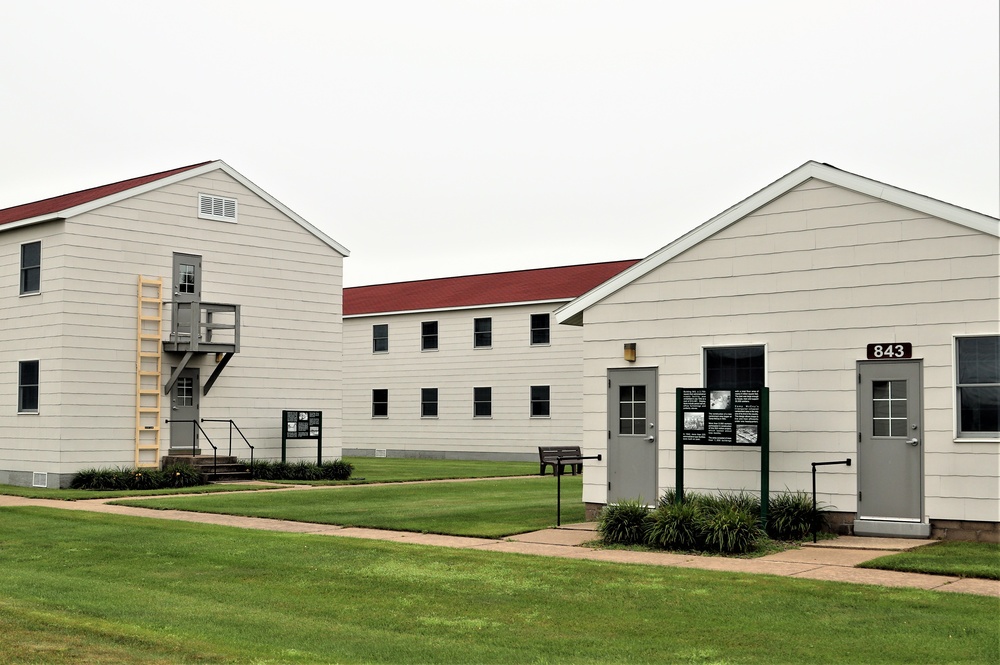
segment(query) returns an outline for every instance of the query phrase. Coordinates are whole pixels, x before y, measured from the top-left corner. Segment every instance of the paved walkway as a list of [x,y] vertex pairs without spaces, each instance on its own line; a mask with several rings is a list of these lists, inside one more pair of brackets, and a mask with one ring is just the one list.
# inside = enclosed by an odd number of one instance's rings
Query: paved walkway
[[897,587],[906,587],[1000,597],[1000,581],[854,568],[857,564],[884,555],[925,545],[934,541],[890,538],[846,537],[806,544],[801,549],[791,550],[754,559],[740,559],[655,552],[598,549],[584,545],[596,539],[596,523],[583,523],[542,530],[498,540],[370,529],[237,516],[109,505],[107,500],[59,501],[0,495],[0,506],[35,506],[211,524],[241,528],[357,538],[426,545],[622,563],[669,566],[744,573],[767,574],[800,578]]

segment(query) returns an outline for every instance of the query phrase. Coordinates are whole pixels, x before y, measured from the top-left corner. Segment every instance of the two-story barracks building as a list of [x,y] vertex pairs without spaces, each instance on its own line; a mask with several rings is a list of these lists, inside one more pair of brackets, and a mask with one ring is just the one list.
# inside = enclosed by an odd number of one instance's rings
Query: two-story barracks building
[[[168,452],[212,452],[205,438],[228,446],[227,424],[203,423],[203,434],[192,421],[232,419],[256,448],[257,457],[279,457],[283,408],[323,411],[324,449],[329,457],[340,457],[340,404],[343,260],[348,251],[222,161],[210,161],[0,210],[0,385],[5,386],[0,403],[0,483],[61,487],[81,468],[123,465],[156,466]],[[287,450],[291,458],[315,459],[316,441],[305,440]],[[232,454],[247,458],[250,452],[239,439]]]

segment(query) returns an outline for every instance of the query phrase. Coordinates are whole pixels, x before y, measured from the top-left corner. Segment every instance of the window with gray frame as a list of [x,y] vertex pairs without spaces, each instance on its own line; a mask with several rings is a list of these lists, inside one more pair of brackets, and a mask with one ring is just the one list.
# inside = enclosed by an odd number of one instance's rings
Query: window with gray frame
[[550,386],[530,386],[530,415],[534,418],[541,418],[550,417]]
[[1000,335],[956,338],[957,371],[958,437],[978,437],[993,438],[1000,437]]
[[388,389],[372,389],[372,418],[388,418]]
[[39,404],[39,361],[35,360],[19,361],[18,374],[18,413],[37,413]]
[[492,318],[474,318],[474,348],[488,348],[492,346]]
[[427,321],[421,323],[421,350],[425,351],[438,349],[438,321]]
[[492,414],[492,391],[491,387],[474,387],[474,417],[481,418],[489,418]]
[[376,324],[372,326],[373,334],[373,353],[387,353],[389,349],[388,324]]
[[550,343],[550,329],[549,314],[532,314],[530,318],[530,341],[531,345],[546,345]]
[[20,288],[20,294],[34,294],[40,292],[40,259],[41,241],[36,241],[21,245]]
[[438,415],[438,388],[421,388],[421,417],[426,418],[436,418]]
[[744,389],[765,388],[765,347],[761,345],[750,346],[708,347],[704,349],[705,388]]

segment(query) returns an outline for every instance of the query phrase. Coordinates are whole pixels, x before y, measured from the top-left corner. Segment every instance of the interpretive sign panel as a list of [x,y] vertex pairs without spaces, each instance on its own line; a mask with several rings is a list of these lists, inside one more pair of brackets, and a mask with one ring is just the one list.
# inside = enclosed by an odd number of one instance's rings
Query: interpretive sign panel
[[283,411],[283,419],[285,426],[285,439],[316,439],[321,436],[322,420],[322,412],[318,411]]
[[282,462],[286,460],[286,444],[287,440],[310,439],[317,439],[317,454],[318,464],[322,464],[322,411],[282,410]]
[[687,445],[718,445],[759,446],[761,441],[762,405],[760,389],[690,389],[678,388],[678,402],[683,415],[683,428],[680,433],[681,442]]

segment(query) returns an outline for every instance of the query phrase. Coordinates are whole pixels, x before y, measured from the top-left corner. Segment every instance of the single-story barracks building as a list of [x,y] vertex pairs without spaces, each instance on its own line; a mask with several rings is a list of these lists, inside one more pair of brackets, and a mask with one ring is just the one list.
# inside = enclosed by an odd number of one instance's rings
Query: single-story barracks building
[[[856,534],[997,540],[1000,535],[1000,261],[997,219],[810,161],[558,310],[556,321],[583,327],[584,455],[604,454],[604,460],[584,466],[584,499],[591,511],[611,501],[639,497],[651,503],[676,482],[677,388],[718,389],[723,396],[741,389],[769,388],[770,489],[811,490],[811,463],[852,459],[854,464],[819,467],[818,494]],[[761,448],[737,445],[685,445],[683,462],[685,490],[760,490]],[[685,405],[680,429],[707,427],[695,404],[690,419]],[[624,346],[633,344],[635,361],[625,359]]]
[[[208,440],[229,453],[229,425],[216,420],[233,420],[256,449],[256,458],[281,456],[283,410],[322,411],[323,456],[340,457],[342,269],[346,249],[220,160],[188,166],[0,210],[0,385],[6,386],[0,405],[0,483],[62,487],[82,468],[124,465],[156,466],[167,453],[212,453]],[[316,459],[318,440],[302,438],[290,441],[286,452],[291,459]],[[251,450],[237,436],[232,455],[247,458]]]
[[582,434],[582,330],[556,325],[551,312],[637,262],[630,260],[351,287],[344,289],[344,455],[502,460],[538,460],[539,445],[579,445]]

